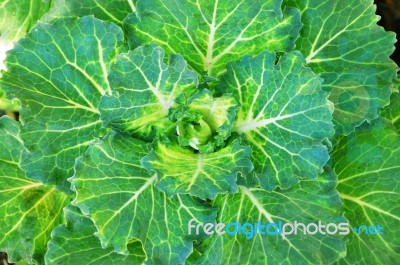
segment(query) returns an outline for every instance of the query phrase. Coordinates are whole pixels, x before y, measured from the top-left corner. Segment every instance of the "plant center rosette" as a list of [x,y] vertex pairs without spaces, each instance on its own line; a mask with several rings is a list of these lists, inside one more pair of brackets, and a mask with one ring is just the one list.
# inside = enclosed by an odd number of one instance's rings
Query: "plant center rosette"
[[205,89],[199,91],[189,99],[184,98],[177,100],[177,105],[170,109],[169,119],[176,123],[176,131],[179,144],[183,147],[191,147],[201,153],[210,153],[214,151],[218,148],[224,146],[225,141],[231,134],[237,110],[240,106],[231,95],[223,95],[222,97],[214,98],[209,90]]
[[241,138],[231,137],[235,116],[239,106],[235,98],[228,94],[215,98],[209,90],[203,89],[198,91],[192,96],[188,98],[183,94],[177,97],[174,106],[169,109],[168,120],[174,124],[169,131],[163,133],[153,144],[153,150],[142,161],[143,166],[150,171],[154,170],[158,173],[159,181],[156,186],[171,195],[182,193],[187,193],[204,199],[213,198],[219,193],[232,193],[237,192],[237,176],[239,172],[245,177],[253,168],[250,157],[250,147],[240,145]]

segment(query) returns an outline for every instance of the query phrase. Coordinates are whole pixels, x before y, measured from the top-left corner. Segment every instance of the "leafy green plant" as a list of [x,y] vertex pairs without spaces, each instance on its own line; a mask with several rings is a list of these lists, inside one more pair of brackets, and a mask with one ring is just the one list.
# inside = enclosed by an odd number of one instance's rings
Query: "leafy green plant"
[[[0,87],[9,100],[18,99],[20,103],[20,121],[0,117],[0,251],[7,252],[10,262],[45,264],[277,264],[393,264],[399,260],[400,144],[399,131],[397,66],[389,58],[396,37],[376,25],[377,19],[372,1],[322,1],[310,0],[218,1],[137,0],[91,1],[60,0],[48,1],[0,1],[0,33],[8,51],[1,74]],[[333,233],[292,235],[285,237],[258,234],[249,240],[246,234],[191,233],[189,224],[193,219],[197,223],[324,223],[348,223],[351,230],[363,225],[384,227],[384,234]]]

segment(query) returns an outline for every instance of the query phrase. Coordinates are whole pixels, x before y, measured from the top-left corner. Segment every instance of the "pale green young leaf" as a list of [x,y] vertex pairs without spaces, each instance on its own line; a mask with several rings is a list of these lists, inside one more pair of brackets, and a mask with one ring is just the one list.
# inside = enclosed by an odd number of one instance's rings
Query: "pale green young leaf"
[[176,100],[176,104],[169,114],[170,120],[176,123],[176,132],[178,136],[178,141],[181,146],[190,146],[202,153],[210,153],[220,147],[224,146],[227,139],[231,134],[236,115],[236,112],[239,107],[238,103],[232,95],[228,94],[218,97],[213,97],[212,93],[206,89],[202,89],[189,98],[180,97]]
[[386,32],[375,23],[380,19],[375,14],[376,8],[373,0],[328,1],[312,0],[285,0],[288,4],[299,8],[302,14],[301,18],[303,26],[295,47],[306,57],[307,64],[315,73],[320,75],[324,80],[322,87],[326,91],[330,92],[330,100],[335,104],[334,121],[336,132],[340,134],[347,134],[353,131],[355,127],[367,120],[371,121],[377,117],[379,108],[388,105],[390,96],[393,89],[393,80],[396,76],[397,66],[389,57],[394,50],[395,34]]
[[276,56],[272,53],[265,52],[255,57],[246,56],[239,62],[228,64],[228,71],[219,87],[220,91],[232,93],[242,106],[238,109],[234,130],[244,135],[247,142],[252,149],[252,159],[255,169],[255,175],[259,180],[261,186],[268,190],[273,190],[276,186],[285,189],[298,182],[300,178],[316,178],[329,158],[327,149],[322,142],[333,135],[332,114],[332,107],[327,98],[329,94],[321,90],[321,79],[308,68],[304,67],[305,61],[298,52],[285,53],[276,63]]
[[0,85],[10,97],[20,98],[22,108],[21,113],[21,119],[24,125],[21,132],[21,136],[27,149],[22,158],[21,167],[26,171],[28,176],[47,184],[55,184],[64,191],[68,193],[70,184],[65,180],[73,175],[73,167],[75,160],[97,136],[103,134],[102,124],[97,107],[103,94],[111,94],[111,89],[107,80],[110,64],[114,57],[116,47],[123,38],[122,30],[113,24],[107,22],[103,22],[92,17],[58,19],[52,24],[40,23],[23,39],[16,43],[15,48],[9,52],[6,62],[8,71],[4,72],[0,81]]
[[50,238],[51,231],[58,225],[64,222],[62,208],[68,204],[69,198],[64,194],[55,190],[55,188],[50,186],[45,186],[41,183],[28,178],[18,166],[20,162],[23,145],[19,135],[19,123],[6,116],[0,118],[0,215],[1,219],[0,232],[0,251],[8,253],[8,258],[10,262],[15,262],[24,261],[28,263],[44,264],[44,257],[46,250],[47,243]]
[[0,111],[9,111],[18,112],[20,109],[20,105],[18,100],[10,100],[5,97],[4,98],[1,94],[1,89],[0,91]]
[[154,185],[158,179],[156,175],[151,176],[140,164],[140,159],[147,154],[147,147],[145,143],[139,140],[121,135],[110,135],[104,142],[91,145],[84,156],[77,161],[76,173],[72,180],[73,187],[77,194],[74,204],[78,206],[84,214],[90,216],[97,228],[96,234],[101,241],[104,248],[113,246],[116,252],[126,254],[128,253],[127,245],[133,238],[141,241],[145,252],[148,258],[147,264],[182,264],[192,251],[192,241],[204,239],[204,235],[188,235],[187,224],[190,219],[194,218],[200,222],[215,222],[216,211],[205,203],[186,195],[177,195],[171,198],[165,193],[159,191]]
[[197,79],[196,74],[188,69],[185,60],[179,55],[171,55],[167,64],[164,61],[164,53],[163,49],[154,45],[140,47],[128,53],[118,55],[116,63],[113,65],[108,79],[113,90],[113,95],[102,97],[100,108],[101,115],[104,123],[118,130],[127,132],[139,138],[150,141],[153,131],[163,132],[173,125],[167,117],[169,109],[174,105],[174,101],[178,95],[183,94],[189,96],[196,91]]
[[114,252],[112,248],[102,248],[100,241],[94,234],[96,229],[92,221],[81,213],[77,207],[69,206],[63,210],[67,223],[58,227],[52,232],[51,239],[48,244],[48,248],[45,259],[48,265],[94,264],[99,265],[105,264],[110,265],[125,265],[142,264],[146,258],[142,248],[142,244],[138,241],[134,240],[128,244],[128,255],[122,255]]
[[128,16],[124,21],[124,28],[132,49],[143,44],[156,43],[164,48],[167,54],[179,53],[183,55],[192,69],[200,73],[204,72],[210,76],[219,76],[226,71],[227,62],[238,60],[246,54],[257,54],[264,50],[275,51],[287,51],[294,48],[294,42],[298,36],[301,25],[299,11],[293,8],[286,8],[282,13],[281,6],[281,0],[251,1],[244,1],[236,0],[232,1],[224,0],[211,1],[205,0],[196,1],[158,0],[137,0],[137,12]]
[[352,233],[348,236],[347,253],[346,257],[338,263],[343,264],[396,264],[400,259],[400,137],[387,120],[380,118],[373,121],[371,125],[365,124],[348,136],[340,138],[335,145],[332,156],[333,164],[339,180],[337,188],[344,203],[344,209],[345,215],[349,220],[351,228],[359,231],[358,227],[364,225],[368,227],[381,225],[383,234],[366,234],[365,228],[360,230],[362,234]]
[[169,195],[184,194],[189,194],[204,199],[213,199],[219,193],[237,193],[236,179],[239,172],[242,176],[246,176],[253,168],[250,158],[251,149],[241,145],[239,140],[235,140],[224,148],[209,154],[194,153],[192,149],[182,147],[176,143],[164,144],[160,142],[156,143],[151,153],[142,159],[142,164],[146,169],[157,172],[159,180],[157,187],[162,191],[166,191]]
[[[221,97],[214,98],[212,94],[209,90],[201,90],[194,95],[188,102],[188,111],[191,111],[200,113],[207,124],[209,124],[211,130],[216,131],[223,126],[228,128],[227,129],[229,132],[233,126],[233,121],[235,117],[235,111],[238,107],[238,104],[234,98],[229,95],[225,95]],[[224,141],[228,135],[229,136],[226,132],[223,135]]]

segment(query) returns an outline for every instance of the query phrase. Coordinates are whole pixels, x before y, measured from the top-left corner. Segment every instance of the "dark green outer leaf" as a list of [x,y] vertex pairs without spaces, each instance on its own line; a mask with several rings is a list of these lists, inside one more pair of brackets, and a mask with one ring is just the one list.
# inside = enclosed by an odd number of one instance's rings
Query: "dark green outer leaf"
[[70,184],[65,180],[73,175],[73,166],[76,158],[86,149],[88,144],[94,141],[95,136],[103,134],[102,124],[97,108],[101,95],[112,92],[106,77],[107,77],[111,61],[115,54],[115,49],[123,38],[122,30],[110,22],[103,22],[92,17],[58,19],[54,24],[39,23],[26,38],[20,40],[10,52],[6,61],[8,71],[4,72],[0,84],[9,96],[19,98],[22,104],[21,117],[23,124],[21,135],[27,150],[23,155],[21,166],[26,172],[28,176],[47,184],[56,184],[59,189],[68,192]]
[[381,116],[386,118],[389,119],[396,128],[399,133],[400,133],[400,93],[398,92],[392,94],[390,101],[390,105],[386,107],[380,112]]
[[83,16],[92,15],[96,18],[103,20],[110,21],[118,25],[122,25],[122,21],[128,14],[136,11],[136,7],[135,0],[67,0],[54,0],[50,12],[46,15],[44,19],[51,19],[58,18],[64,16],[74,16],[79,17]]
[[[226,224],[237,221],[243,224],[247,222],[253,224],[260,221],[264,224],[282,222],[287,223],[300,222],[305,224],[322,222],[322,224],[335,223],[348,223],[340,212],[341,204],[338,192],[334,189],[337,182],[335,174],[328,168],[327,171],[316,179],[303,180],[296,185],[284,191],[277,190],[270,192],[260,188],[248,188],[241,186],[239,194],[229,195],[219,195],[212,205],[219,207],[217,222],[221,222]],[[229,235],[225,234],[221,236],[216,234],[205,244],[205,251],[195,264],[200,265],[206,264],[221,265],[229,264],[234,265],[283,264],[287,265],[296,264],[330,264],[345,256],[345,241],[343,235],[325,235],[317,234],[305,236],[300,228],[297,235],[288,235],[284,241],[280,235],[262,235],[258,233],[252,238],[248,240],[244,234]]]
[[199,248],[201,248],[205,249],[203,254],[196,249],[191,256],[190,256],[185,264],[188,265],[209,265],[222,264],[222,260],[223,258],[221,254],[223,253],[223,238],[218,236],[214,236],[209,240],[205,241]]
[[35,0],[0,0],[0,43],[4,41],[12,42],[24,36],[49,9],[50,7],[51,1]]
[[332,105],[327,99],[328,93],[321,91],[321,79],[308,68],[304,67],[304,60],[300,53],[296,52],[286,53],[276,62],[276,54],[265,52],[253,58],[246,56],[239,62],[228,64],[228,71],[219,87],[219,91],[232,93],[241,106],[238,110],[234,130],[244,135],[247,142],[252,149],[252,159],[255,175],[259,180],[261,187],[272,191],[276,186],[285,189],[298,182],[300,178],[316,178],[329,158],[328,151],[323,142],[334,134],[332,122]]
[[76,174],[72,180],[73,189],[77,191],[77,196],[74,202],[82,211],[86,215],[90,216],[97,228],[97,235],[100,239],[103,247],[114,246],[115,252],[127,254],[127,245],[133,238],[138,239],[142,242],[144,250],[147,256],[147,263],[160,265],[165,264],[175,265],[183,263],[192,251],[192,241],[204,239],[204,235],[188,235],[187,224],[190,219],[194,218],[200,222],[215,222],[216,211],[203,202],[186,195],[180,195],[170,198],[166,194],[159,191],[154,185],[157,180],[157,176],[149,176],[147,171],[140,165],[140,160],[147,152],[146,144],[141,141],[121,135],[114,136],[110,135],[103,143],[91,145],[85,155],[77,161]]
[[0,251],[8,253],[9,262],[17,262],[22,261],[30,263],[44,264],[44,256],[51,231],[58,225],[64,222],[62,213],[62,209],[69,202],[69,198],[64,194],[55,190],[54,187],[45,186],[41,183],[28,178],[18,166],[23,148],[22,142],[18,135],[19,131],[19,123],[6,116],[0,117],[0,218],[1,222],[0,227]]
[[3,62],[6,57],[6,52],[13,47],[13,42],[24,36],[49,9],[50,7],[51,1],[35,0],[0,0],[0,70],[5,69]]
[[336,132],[340,134],[348,134],[366,120],[370,121],[376,118],[379,109],[389,104],[389,98],[394,88],[393,80],[396,76],[397,66],[389,57],[394,50],[395,34],[385,32],[383,28],[376,25],[379,17],[375,15],[376,8],[373,4],[373,0],[352,0],[348,1],[342,0],[331,1],[309,0],[285,0],[289,5],[296,6],[301,10],[303,26],[296,47],[306,58],[307,64],[316,74],[320,74],[324,80],[323,89],[331,93],[330,100],[335,104],[334,121]]
[[341,137],[335,145],[332,158],[339,180],[337,188],[344,203],[344,209],[345,215],[349,220],[351,227],[356,229],[362,225],[370,226],[379,225],[383,227],[383,235],[366,235],[364,229],[362,234],[351,233],[348,237],[349,241],[347,245],[347,256],[338,263],[343,264],[397,264],[400,259],[400,136],[396,133],[387,120],[381,118],[373,121],[371,125],[365,124],[347,137]]
[[81,213],[77,207],[69,206],[63,210],[67,221],[67,225],[62,225],[55,229],[52,234],[52,238],[49,242],[48,246],[48,250],[46,254],[46,264],[51,265],[72,265],[76,264],[95,265],[131,265],[142,264],[145,259],[141,243],[137,241],[133,241],[129,243],[128,248],[129,254],[125,256],[114,252],[112,248],[103,249],[99,240],[94,234],[96,229],[92,221]]
[[200,73],[204,72],[213,76],[219,76],[226,71],[227,62],[238,60],[246,54],[257,54],[264,50],[275,51],[273,50],[288,51],[294,48],[294,42],[301,26],[298,9],[288,8],[281,12],[281,0],[246,1],[236,0],[220,0],[214,1],[202,0],[198,1],[156,0],[137,0],[137,13],[129,15],[124,21],[124,29],[132,48],[145,44],[156,43],[164,48],[167,54],[182,54],[192,69]]

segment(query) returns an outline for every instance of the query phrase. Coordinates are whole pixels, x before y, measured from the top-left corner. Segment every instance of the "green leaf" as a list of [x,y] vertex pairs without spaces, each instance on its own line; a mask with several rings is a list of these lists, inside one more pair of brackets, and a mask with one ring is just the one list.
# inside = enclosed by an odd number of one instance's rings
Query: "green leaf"
[[75,16],[79,17],[83,16],[92,15],[96,18],[107,21],[110,21],[116,24],[121,26],[124,18],[130,13],[136,11],[135,0],[82,0],[54,0],[53,5],[50,11],[46,16],[46,19],[50,19],[57,18],[63,16]]
[[75,264],[108,264],[123,265],[142,264],[145,259],[146,258],[142,248],[142,244],[138,241],[133,241],[129,243],[128,248],[129,253],[127,256],[115,253],[112,248],[103,249],[98,238],[94,235],[96,229],[92,221],[81,213],[77,207],[69,206],[64,209],[65,218],[67,219],[67,225],[62,225],[55,229],[52,234],[52,238],[49,242],[48,246],[48,250],[46,254],[46,264],[56,265]]
[[236,100],[230,95],[224,95],[215,99],[208,89],[204,89],[199,91],[190,98],[178,99],[175,107],[170,110],[169,119],[177,122],[177,131],[179,143],[183,146],[190,146],[195,149],[201,152],[212,152],[215,148],[223,146],[225,141],[231,134],[236,112],[239,106]]
[[28,261],[22,260],[14,264],[19,265],[27,265],[31,264],[27,262]]
[[390,105],[386,107],[380,112],[381,116],[386,118],[390,120],[395,127],[396,127],[398,132],[400,133],[400,93],[396,92],[398,93],[393,93],[390,100]]
[[69,202],[69,198],[64,194],[55,190],[54,187],[49,187],[28,178],[18,166],[23,148],[22,142],[18,135],[19,133],[19,123],[4,115],[0,120],[0,214],[1,218],[0,235],[0,251],[8,253],[9,262],[17,262],[23,259],[29,263],[34,261],[38,264],[44,264],[44,255],[46,251],[46,246],[51,232],[55,227],[63,222],[62,208]]
[[154,45],[140,47],[128,53],[118,55],[116,63],[112,67],[109,77],[110,84],[113,90],[113,95],[102,97],[100,108],[103,121],[108,125],[120,131],[126,131],[139,138],[146,140],[151,140],[153,131],[163,132],[173,125],[168,119],[167,115],[170,107],[174,105],[174,101],[177,96],[183,94],[189,96],[196,91],[197,79],[196,74],[188,69],[185,60],[179,55],[171,55],[167,64],[163,63],[164,57],[164,53],[163,49]]
[[281,6],[281,0],[253,1],[242,1],[236,0],[202,1],[152,0],[144,1],[138,0],[137,5],[137,13],[129,15],[124,21],[124,29],[132,48],[149,43],[156,43],[164,48],[168,54],[178,53],[183,55],[191,67],[199,73],[205,72],[210,76],[219,76],[226,71],[227,62],[238,60],[246,54],[257,54],[264,50],[275,51],[288,51],[294,48],[294,42],[297,37],[301,26],[299,11],[293,8],[286,8],[282,13]]
[[72,176],[75,159],[87,148],[88,144],[94,141],[96,136],[104,134],[97,106],[99,104],[101,95],[111,93],[111,88],[106,78],[118,44],[123,38],[122,30],[113,24],[95,19],[91,16],[82,18],[68,18],[56,20],[53,24],[39,23],[27,37],[16,43],[15,48],[9,52],[6,62],[8,71],[4,72],[0,84],[9,96],[20,98],[22,107],[21,118],[23,125],[21,135],[27,150],[23,155],[21,166],[26,172],[28,176],[47,184],[56,184],[58,188],[66,192],[70,192],[67,178]]
[[202,253],[196,249],[195,250],[191,256],[190,256],[185,264],[188,265],[201,265],[222,264],[222,258],[223,260],[221,253],[223,253],[223,238],[219,236],[214,236],[209,240],[205,241],[204,244],[200,245],[199,248],[202,248],[204,252]]
[[322,143],[324,139],[333,135],[333,128],[331,122],[332,114],[332,107],[327,98],[327,93],[321,91],[321,79],[312,73],[310,69],[304,67],[304,60],[298,52],[285,53],[276,64],[276,56],[272,53],[265,52],[254,58],[246,56],[239,62],[228,64],[228,71],[219,87],[221,91],[232,93],[240,103],[241,107],[238,111],[234,130],[244,135],[247,142],[252,148],[252,159],[255,169],[255,174],[263,188],[273,190],[276,186],[285,189],[298,182],[300,178],[315,178],[329,158],[327,149]]
[[35,0],[0,0],[0,41],[9,41],[11,42],[24,36],[49,9],[50,7],[51,1]]
[[376,25],[379,17],[375,15],[376,8],[371,0],[330,1],[310,0],[287,0],[288,4],[298,7],[302,12],[302,18],[303,26],[295,47],[306,57],[307,64],[316,74],[320,74],[324,80],[323,89],[331,93],[330,100],[335,104],[334,119],[335,128],[337,133],[347,134],[351,132],[365,120],[371,121],[377,117],[378,109],[388,104],[390,95],[393,88],[393,80],[396,76],[397,66],[389,57],[394,50],[395,34],[385,32],[383,28]]
[[0,69],[5,69],[3,62],[6,57],[6,52],[13,47],[13,42],[24,36],[49,9],[50,7],[51,1],[35,0],[0,0]]
[[388,121],[381,118],[373,121],[371,125],[365,124],[347,137],[340,138],[334,147],[332,157],[339,180],[337,188],[344,203],[345,216],[349,219],[351,227],[358,230],[359,226],[383,226],[382,234],[365,234],[365,229],[359,234],[351,232],[347,246],[347,256],[339,264],[396,264],[400,259],[400,144],[400,137],[393,129]]
[[[341,201],[335,188],[336,182],[336,177],[330,169],[315,180],[304,180],[291,188],[284,191],[277,190],[270,192],[260,188],[247,188],[239,185],[240,193],[232,195],[219,195],[212,204],[220,209],[216,222],[226,224],[238,222],[242,224],[247,223],[251,224],[245,231],[250,232],[251,226],[260,222],[265,225],[273,222],[279,227],[279,222],[292,224],[296,221],[307,226],[312,222],[318,226],[319,220],[323,226],[332,223],[337,225],[347,222],[340,213]],[[255,233],[252,238],[247,238],[247,234],[230,234],[226,233],[222,235],[215,234],[211,240],[207,240],[208,245],[203,255],[196,264],[311,264],[330,264],[345,255],[345,243],[344,236],[337,234],[304,234],[304,230],[298,225],[297,234],[286,235],[284,240],[281,235]],[[265,229],[274,232],[276,228],[270,227]],[[314,225],[309,231],[315,231]],[[216,256],[222,261],[216,262]],[[228,231],[234,231],[231,226]],[[215,263],[209,263],[212,259]]]
[[76,174],[72,180],[73,187],[77,192],[77,196],[74,202],[82,211],[86,215],[90,216],[97,228],[97,235],[100,239],[103,247],[114,246],[116,252],[127,254],[127,244],[134,238],[139,239],[148,258],[148,264],[182,264],[192,251],[192,241],[204,239],[204,235],[193,236],[187,235],[187,224],[190,219],[194,218],[200,222],[215,222],[216,212],[205,203],[185,195],[177,195],[171,199],[166,195],[153,186],[157,180],[157,176],[149,176],[147,171],[140,165],[140,160],[147,152],[146,144],[140,141],[129,137],[118,135],[114,136],[110,135],[104,142],[90,146],[86,154],[77,161]]
[[240,145],[240,141],[237,139],[222,149],[210,154],[196,154],[192,150],[182,147],[176,143],[164,144],[160,142],[156,143],[151,153],[142,159],[142,164],[146,169],[156,171],[159,179],[157,186],[160,190],[168,193],[168,195],[183,194],[189,194],[204,199],[213,199],[219,193],[237,193],[237,188],[236,181],[239,171],[242,176],[246,176],[253,168],[250,158],[251,149]]
[[233,126],[233,122],[235,115],[235,111],[238,107],[238,103],[236,102],[234,98],[229,95],[225,95],[218,98],[214,98],[209,90],[204,89],[196,93],[193,97],[189,99],[188,104],[188,110],[197,112],[201,114],[203,118],[209,125],[212,131],[216,131],[223,126],[228,128],[223,130],[223,136],[224,140],[230,135],[224,131],[229,131]]

